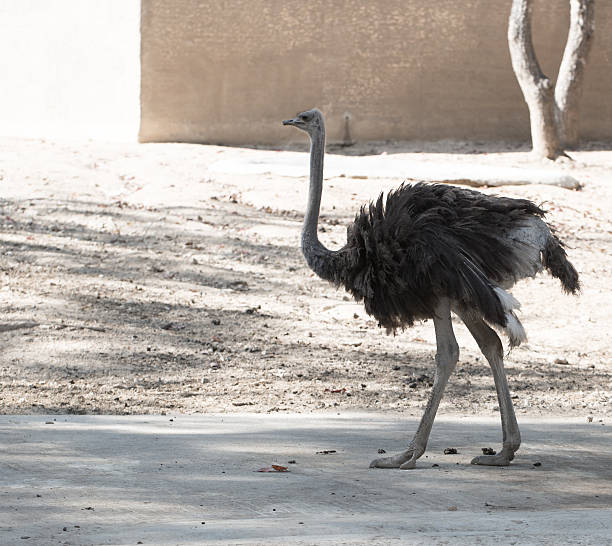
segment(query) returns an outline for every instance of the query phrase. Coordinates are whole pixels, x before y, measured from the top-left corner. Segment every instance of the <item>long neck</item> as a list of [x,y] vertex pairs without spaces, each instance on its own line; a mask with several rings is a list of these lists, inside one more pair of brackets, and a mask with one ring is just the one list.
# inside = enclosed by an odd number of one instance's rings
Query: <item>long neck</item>
[[302,230],[302,251],[310,268],[320,277],[330,280],[330,265],[329,260],[334,253],[322,245],[318,238],[317,230],[320,208],[323,179],[323,170],[325,139],[325,131],[322,125],[321,130],[310,135],[311,142],[310,155],[310,182],[307,207]]

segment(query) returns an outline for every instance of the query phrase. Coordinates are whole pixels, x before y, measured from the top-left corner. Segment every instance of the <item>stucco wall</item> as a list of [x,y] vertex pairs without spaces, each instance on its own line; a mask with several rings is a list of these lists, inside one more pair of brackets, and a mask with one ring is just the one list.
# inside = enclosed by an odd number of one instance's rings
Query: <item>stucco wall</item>
[[140,121],[139,95],[140,91],[140,0],[0,0],[0,71],[2,82],[0,86],[0,136],[69,138],[82,137],[136,140]]
[[[142,6],[142,36],[141,141],[170,140],[238,144],[245,143],[278,143],[301,139],[294,131],[283,130],[278,120],[315,105],[327,115],[329,140],[342,141],[345,131],[344,114],[349,112],[351,137],[361,140],[398,139],[528,139],[528,112],[511,69],[506,37],[510,0],[385,0],[363,1],[337,0],[228,0],[223,2],[144,0]],[[597,2],[596,38],[587,72],[582,105],[582,134],[589,139],[612,139],[612,108],[610,98],[612,87],[612,2]],[[535,44],[544,72],[555,77],[564,46],[569,16],[568,0],[537,0],[534,21]]]

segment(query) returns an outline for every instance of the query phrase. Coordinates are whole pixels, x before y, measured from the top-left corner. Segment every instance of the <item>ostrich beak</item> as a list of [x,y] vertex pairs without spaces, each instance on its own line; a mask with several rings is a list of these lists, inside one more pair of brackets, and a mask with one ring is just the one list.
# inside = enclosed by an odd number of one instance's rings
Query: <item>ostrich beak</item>
[[293,119],[283,120],[283,125],[285,125],[294,126],[298,128],[302,128],[306,126],[306,123],[299,117],[297,117]]

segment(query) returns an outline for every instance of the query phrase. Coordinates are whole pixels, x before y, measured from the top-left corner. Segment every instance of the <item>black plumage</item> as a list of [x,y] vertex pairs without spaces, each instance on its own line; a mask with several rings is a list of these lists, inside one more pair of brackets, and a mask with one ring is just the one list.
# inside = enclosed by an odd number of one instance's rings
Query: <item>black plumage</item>
[[[464,308],[475,309],[489,322],[500,327],[506,327],[506,313],[494,289],[496,285],[512,284],[522,276],[524,256],[522,251],[525,243],[512,238],[512,233],[528,224],[530,217],[543,217],[544,211],[528,200],[489,196],[476,191],[446,185],[417,183],[403,185],[362,209],[347,230],[347,242],[328,265],[328,280],[342,286],[359,301],[363,301],[367,312],[376,318],[388,331],[411,326],[415,321],[432,317],[438,300],[445,296]],[[546,248],[545,263],[556,277],[560,277],[569,292],[578,290],[578,277],[555,236]]]

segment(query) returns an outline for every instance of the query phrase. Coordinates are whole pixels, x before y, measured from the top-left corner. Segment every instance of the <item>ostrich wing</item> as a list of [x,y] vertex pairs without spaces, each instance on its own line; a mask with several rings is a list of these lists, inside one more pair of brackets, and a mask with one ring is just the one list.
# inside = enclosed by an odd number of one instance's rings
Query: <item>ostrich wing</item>
[[519,260],[516,244],[505,236],[526,217],[535,214],[524,205],[529,204],[539,214],[540,210],[522,200],[492,198],[471,190],[417,184],[404,186],[362,209],[348,229],[347,244],[338,255],[336,282],[343,285],[358,300],[363,300],[367,311],[389,330],[411,326],[415,320],[433,317],[439,298],[448,297],[466,309],[473,310],[489,322],[503,327],[507,324],[504,309],[495,291],[498,282],[514,278]]

